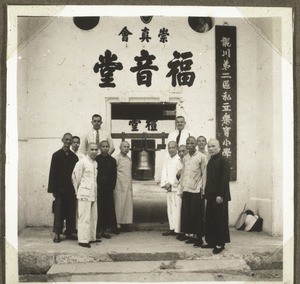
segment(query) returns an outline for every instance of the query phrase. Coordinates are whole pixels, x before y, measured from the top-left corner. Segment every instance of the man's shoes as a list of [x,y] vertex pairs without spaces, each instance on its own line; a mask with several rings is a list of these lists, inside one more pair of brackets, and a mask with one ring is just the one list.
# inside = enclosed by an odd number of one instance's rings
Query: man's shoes
[[185,236],[185,234],[181,233],[179,233],[176,238],[176,239],[181,241],[181,239],[182,241]]
[[185,241],[189,239],[189,237],[187,235],[183,234],[181,235],[180,235],[175,239],[178,239],[180,241]]
[[115,228],[111,230],[111,233],[116,234],[120,234],[121,230],[119,228]]
[[91,248],[91,245],[88,243],[79,243],[79,246],[87,248]]
[[58,236],[55,236],[53,240],[54,243],[60,243],[61,241],[59,234]]
[[101,235],[102,238],[111,239],[111,236],[108,234],[103,232]]
[[195,238],[190,238],[184,242],[187,244],[193,244],[198,240]]
[[163,233],[162,232],[162,236],[166,236],[175,235],[177,234],[173,231],[175,230],[169,230],[167,231]]
[[203,250],[204,249],[208,249],[215,248],[215,246],[210,244],[204,244],[206,245],[202,245]]
[[193,247],[202,247],[203,243],[203,241],[202,240],[198,240],[194,243]]
[[78,240],[78,237],[72,234],[68,234],[67,236],[66,234],[66,239],[71,240]]
[[101,239],[97,239],[89,242],[90,244],[93,243],[97,243],[101,242]]
[[226,247],[222,246],[219,248],[216,246],[213,250],[213,254],[218,254],[224,250],[225,248]]

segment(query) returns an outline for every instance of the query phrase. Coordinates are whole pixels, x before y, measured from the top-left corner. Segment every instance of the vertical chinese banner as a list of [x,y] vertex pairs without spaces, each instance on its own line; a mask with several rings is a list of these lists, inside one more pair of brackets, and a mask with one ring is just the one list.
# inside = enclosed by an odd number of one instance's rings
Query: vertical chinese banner
[[231,172],[231,180],[234,181],[237,177],[237,88],[236,55],[236,27],[232,26],[216,26],[215,29],[216,51],[216,136],[220,143],[222,155],[227,158],[230,164]]

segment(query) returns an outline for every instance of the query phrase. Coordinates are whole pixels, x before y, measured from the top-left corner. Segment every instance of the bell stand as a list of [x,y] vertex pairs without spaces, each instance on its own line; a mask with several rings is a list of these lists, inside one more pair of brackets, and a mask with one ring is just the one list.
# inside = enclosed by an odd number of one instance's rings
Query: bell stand
[[[146,142],[147,137],[148,138],[157,139],[161,139],[162,143],[161,144],[157,144],[157,148],[147,148],[147,151],[158,151],[166,149],[166,146],[165,141],[168,137],[168,134],[170,133],[161,132],[163,133],[146,133],[148,132],[140,133],[127,133],[123,132],[121,133],[113,133],[111,134],[112,138],[117,139],[122,139],[122,141],[125,141],[127,139],[142,139],[141,145],[141,147],[144,140]],[[144,150],[144,148],[142,146],[141,148],[137,148],[131,149],[129,150],[140,151]]]

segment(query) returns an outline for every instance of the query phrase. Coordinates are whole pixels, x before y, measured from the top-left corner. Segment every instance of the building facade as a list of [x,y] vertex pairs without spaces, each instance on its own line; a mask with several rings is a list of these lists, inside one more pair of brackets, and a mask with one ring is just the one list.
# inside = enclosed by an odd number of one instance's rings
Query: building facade
[[128,17],[102,16],[94,23],[87,21],[92,27],[76,22],[73,17],[18,17],[17,104],[18,126],[18,230],[28,226],[51,226],[53,218],[51,211],[52,196],[47,191],[49,168],[52,153],[61,148],[61,137],[66,131],[83,138],[91,128],[91,116],[97,112],[103,117],[103,126],[112,133],[116,150],[113,156],[119,152],[118,148],[123,137],[131,143],[131,158],[139,163],[139,152],[133,149],[142,147],[141,139],[146,139],[149,152],[151,156],[151,177],[142,177],[136,172],[136,187],[150,179],[157,183],[166,152],[163,137],[175,129],[174,117],[182,114],[186,119],[188,128],[193,136],[204,135],[207,139],[216,138],[218,125],[217,104],[218,86],[216,62],[217,44],[216,39],[217,27],[235,27],[236,98],[235,137],[236,144],[232,150],[236,153],[235,171],[237,177],[231,181],[230,224],[233,225],[244,206],[260,214],[264,221],[264,231],[272,235],[282,235],[283,229],[283,142],[282,107],[284,96],[283,92],[282,25],[280,18],[262,18],[254,19],[242,17],[228,18],[213,17],[206,31],[198,32],[187,16],[178,17],[162,16],[144,17],[134,16]]

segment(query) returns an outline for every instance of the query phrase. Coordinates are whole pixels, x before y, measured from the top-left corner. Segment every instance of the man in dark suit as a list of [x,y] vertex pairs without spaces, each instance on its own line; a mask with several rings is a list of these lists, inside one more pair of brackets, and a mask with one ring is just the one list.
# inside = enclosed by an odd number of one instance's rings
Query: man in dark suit
[[117,168],[115,159],[109,155],[109,145],[108,141],[104,140],[100,142],[100,154],[96,156],[96,161],[98,164],[97,187],[97,203],[98,211],[97,234],[97,239],[104,238],[110,239],[112,237],[106,231],[110,229],[112,233],[118,233],[116,216],[114,200],[114,196],[113,196],[116,183],[117,175]]
[[53,212],[54,210],[54,224],[53,231],[55,234],[53,241],[55,243],[59,243],[62,232],[64,220],[66,219],[66,238],[69,239],[76,240],[77,238],[74,234],[76,228],[75,224],[76,216],[76,198],[74,189],[71,178],[74,167],[78,160],[78,156],[69,149],[72,142],[72,135],[69,133],[64,134],[62,139],[63,147],[52,155],[49,178],[48,192],[53,194],[54,198],[55,198]]
[[230,177],[230,169],[229,164],[225,157],[222,156],[219,141],[212,138],[208,143],[209,160],[207,166],[207,170],[205,192],[205,198],[207,199],[205,231],[205,239],[208,244],[201,247],[206,248],[213,248],[213,253],[217,254],[224,250],[225,244],[230,242],[228,222],[228,201],[231,200],[229,187]]

